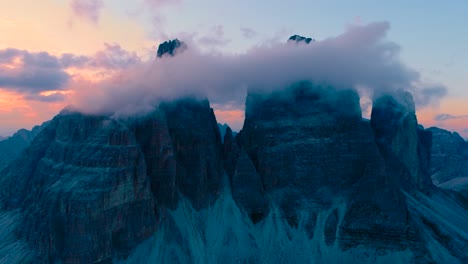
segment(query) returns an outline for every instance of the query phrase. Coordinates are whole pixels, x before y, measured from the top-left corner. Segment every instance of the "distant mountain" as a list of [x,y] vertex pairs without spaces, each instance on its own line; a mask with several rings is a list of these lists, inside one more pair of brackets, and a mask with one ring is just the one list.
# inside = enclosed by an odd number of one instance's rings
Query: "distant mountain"
[[31,131],[25,129],[21,129],[11,136],[7,138],[0,141],[0,170],[10,163],[10,162],[18,157],[24,149],[28,147],[34,138],[47,126],[49,122],[46,122],[41,125],[33,127]]
[[[226,130],[230,127],[225,123],[226,124],[222,124],[218,123],[218,128],[220,132],[221,138],[223,141],[226,133]],[[232,132],[234,137],[235,136],[237,135],[237,132]]]
[[431,168],[431,176],[434,184],[442,188],[456,191],[465,196],[468,202],[468,143],[457,133],[434,127],[432,127],[426,130],[432,132]]

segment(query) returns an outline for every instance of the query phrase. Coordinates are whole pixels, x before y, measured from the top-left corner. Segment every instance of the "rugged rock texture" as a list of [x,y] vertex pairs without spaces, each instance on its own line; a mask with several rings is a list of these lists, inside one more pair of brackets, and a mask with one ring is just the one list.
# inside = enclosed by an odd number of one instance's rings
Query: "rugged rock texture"
[[0,173],[0,262],[68,263],[110,263],[117,259],[131,263],[157,262],[218,263],[222,261],[236,263],[318,263],[359,261],[370,263],[381,261],[394,262],[431,263],[435,262],[466,263],[468,258],[465,248],[468,238],[465,231],[468,214],[453,198],[432,185],[430,179],[431,145],[435,146],[433,153],[450,153],[465,157],[456,138],[452,146],[453,134],[440,133],[447,136],[441,144],[439,135],[418,126],[411,95],[401,92],[376,98],[370,121],[362,120],[358,94],[354,91],[300,82],[290,88],[270,94],[250,92],[246,101],[246,117],[243,129],[236,137],[227,126],[223,141],[213,111],[206,100],[186,99],[163,103],[149,115],[118,121],[107,116],[91,116],[67,111],[54,118],[17,160],[13,162]]
[[440,185],[459,177],[468,177],[468,144],[458,133],[454,132],[453,133],[436,127],[432,127],[426,130],[432,133],[433,143],[431,155],[431,167],[430,171],[434,184]]
[[[156,218],[153,212],[153,202],[149,180],[146,176],[146,167],[143,156],[134,136],[124,124],[101,117],[93,117],[76,114],[61,114],[37,138],[23,157],[7,168],[7,174],[2,177],[2,184],[7,184],[9,193],[1,195],[7,199],[3,205],[9,208],[21,207],[23,218],[17,232],[18,236],[36,248],[40,262],[53,262],[62,260],[68,262],[96,262],[109,261],[113,255],[127,254],[130,249],[153,233],[155,229]],[[23,170],[17,169],[24,166]]]
[[192,99],[186,99],[171,103],[162,104],[160,108],[166,113],[166,118],[170,135],[173,143],[173,148],[177,159],[176,168],[177,173],[176,176],[177,186],[180,192],[188,198],[196,209],[205,207],[212,203],[219,194],[222,182],[223,168],[223,162],[221,138],[213,110],[209,106],[209,102],[206,100],[200,102]]
[[155,213],[158,214],[159,209],[163,206],[174,209],[177,205],[178,199],[178,194],[176,186],[176,177],[177,171],[176,158],[168,125],[167,124],[165,113],[161,111],[156,111],[142,118],[138,118],[131,123],[131,128],[135,135],[137,141],[142,150],[146,165],[146,175],[150,178],[151,184],[151,189],[155,199]]
[[0,170],[7,166],[8,164],[19,156],[25,148],[27,148],[35,137],[50,123],[46,122],[41,125],[33,127],[31,131],[25,129],[21,129],[11,136],[7,138],[1,139],[0,144]]
[[[379,154],[373,139],[370,125],[361,119],[358,94],[350,90],[340,91],[327,87],[313,86],[307,83],[301,83],[291,89],[271,95],[251,94],[247,97],[246,110],[246,118],[243,129],[238,136],[241,144],[251,159],[261,177],[265,190],[271,192],[285,193],[285,197],[300,195],[296,198],[310,198],[321,204],[327,204],[350,190],[346,188],[365,178],[367,173],[378,176],[383,174],[382,167],[383,160]],[[293,189],[295,193],[288,193]]]
[[256,223],[265,217],[269,211],[265,192],[262,183],[262,181],[255,168],[252,162],[243,149],[238,157],[234,173],[231,178],[232,195],[234,200],[238,205],[241,208],[245,211],[253,223]]
[[160,58],[164,56],[164,55],[173,56],[178,52],[180,52],[184,51],[187,47],[187,46],[184,42],[177,40],[179,39],[176,39],[172,40],[166,41],[159,45],[157,52],[157,57]]
[[[430,180],[421,169],[422,163],[427,163],[427,158],[421,161],[421,157],[427,155],[431,142],[423,135],[423,131],[418,133],[418,126],[416,117],[414,103],[411,94],[407,92],[397,92],[394,96],[386,95],[379,98],[374,102],[371,117],[371,124],[375,133],[376,142],[387,163],[388,173],[389,177],[396,175],[403,178],[397,183],[402,185],[408,190],[422,190],[430,185]],[[419,136],[421,134],[421,141]]]
[[371,122],[362,121],[358,95],[350,90],[341,90],[304,83],[300,83],[290,89],[269,95],[250,93],[246,103],[246,119],[242,130],[239,135],[239,142],[250,158],[262,182],[270,204],[276,204],[280,209],[282,217],[293,227],[299,226],[300,214],[306,212],[313,215],[318,211],[326,210],[337,201],[344,201],[347,205],[344,210],[335,211],[329,216],[325,226],[325,241],[329,246],[337,239],[343,250],[363,245],[390,250],[404,250],[410,247],[419,247],[410,241],[415,241],[415,227],[411,225],[405,196],[400,189],[410,192],[424,191],[431,186],[428,174],[428,151],[430,147],[430,136],[418,129],[412,96],[404,92],[394,96],[385,96],[375,100]]
[[230,127],[227,127],[225,133],[223,143],[223,152],[224,164],[224,168],[229,177],[232,179],[233,176],[235,172],[235,170],[239,156],[241,151],[237,141]]
[[153,234],[166,211],[177,207],[179,196],[186,197],[196,209],[206,207],[215,200],[219,192],[223,171],[222,146],[216,120],[208,102],[189,99],[165,104],[148,116],[132,120],[120,121],[103,116],[88,116],[76,113],[63,113],[52,120],[50,125],[43,130],[21,157],[6,168],[1,175],[0,205],[3,210],[21,209],[22,216],[15,233],[18,239],[26,241],[36,252],[38,262],[90,263],[99,262],[111,262],[113,258],[126,256],[132,248]]

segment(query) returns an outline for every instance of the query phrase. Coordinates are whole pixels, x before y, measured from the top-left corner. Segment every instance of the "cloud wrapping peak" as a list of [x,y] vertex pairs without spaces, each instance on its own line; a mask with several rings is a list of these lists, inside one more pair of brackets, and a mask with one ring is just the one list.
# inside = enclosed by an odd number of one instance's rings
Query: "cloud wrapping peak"
[[[139,64],[120,72],[117,77],[99,84],[98,87],[91,86],[77,92],[74,103],[77,108],[85,112],[100,113],[134,114],[151,110],[161,100],[168,100],[188,96],[208,97],[213,104],[222,105],[236,105],[241,109],[245,101],[247,90],[269,92],[285,88],[298,81],[309,81],[314,83],[330,85],[339,88],[358,88],[373,96],[402,89],[411,91],[417,95],[426,89],[417,72],[405,66],[399,59],[399,46],[385,39],[389,27],[389,23],[374,23],[364,26],[353,26],[339,36],[315,42],[309,45],[293,45],[286,43],[276,43],[271,45],[256,47],[241,55],[224,55],[198,52],[189,42],[187,51],[174,57],[157,59],[153,61]],[[431,92],[423,92],[426,101],[431,101]],[[439,90],[435,95],[441,95]]]
[[101,11],[104,6],[103,0],[70,0],[69,4],[73,13],[79,17],[89,20],[89,21],[94,23],[98,23]]

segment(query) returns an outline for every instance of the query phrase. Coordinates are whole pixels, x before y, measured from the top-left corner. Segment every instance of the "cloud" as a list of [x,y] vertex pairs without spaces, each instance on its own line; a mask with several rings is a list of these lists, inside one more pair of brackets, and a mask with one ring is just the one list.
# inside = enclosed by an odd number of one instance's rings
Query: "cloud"
[[104,49],[97,51],[94,55],[90,56],[76,55],[67,53],[62,55],[59,60],[61,64],[64,68],[76,67],[74,68],[102,68],[110,70],[113,69],[124,69],[132,65],[139,64],[141,63],[141,59],[135,52],[131,52],[124,49],[117,43],[112,44],[104,43]]
[[448,92],[446,87],[442,85],[435,86],[428,85],[428,86],[419,88],[414,96],[417,104],[424,106],[428,105],[437,104],[440,98],[442,98],[446,96]]
[[15,49],[6,49],[4,50],[0,50],[0,87],[14,90],[26,93],[36,93],[48,90],[52,90],[61,89],[68,81],[70,76],[63,69],[58,58],[45,52],[37,52],[31,53],[27,51]]
[[468,119],[468,115],[453,115],[444,113],[442,114],[436,115],[434,118],[435,121],[444,121],[458,119]]
[[76,16],[83,18],[90,21],[94,23],[98,23],[101,11],[104,6],[103,0],[70,0],[69,4],[71,9]]
[[[390,25],[384,22],[349,27],[344,34],[307,45],[290,45],[285,41],[256,47],[241,55],[224,55],[216,53],[203,53],[196,49],[193,43],[188,42],[188,50],[174,57],[157,59],[153,61],[137,64],[122,71],[114,78],[78,91],[74,100],[75,106],[85,112],[100,113],[115,113],[119,115],[132,114],[149,111],[162,100],[168,100],[188,96],[207,97],[213,105],[231,104],[241,110],[244,103],[247,91],[252,90],[267,92],[283,89],[298,81],[309,81],[314,83],[330,85],[339,88],[359,88],[372,97],[402,89],[411,91],[416,97],[420,96],[429,103],[443,93],[438,89],[422,84],[418,73],[404,65],[399,58],[400,47],[385,38]],[[217,35],[224,35],[222,27],[216,27]]]
[[244,38],[249,39],[251,39],[257,36],[258,34],[259,33],[254,30],[250,28],[246,27],[241,27],[240,29]]
[[34,94],[28,94],[24,96],[24,99],[28,100],[44,102],[60,102],[65,100],[66,98],[66,96],[64,94],[56,92],[48,95]]
[[181,3],[181,0],[144,0],[144,3],[148,6],[153,8],[157,10],[158,9],[163,6],[177,4]]
[[142,62],[135,52],[130,52],[123,49],[120,45],[116,44],[111,44],[105,43],[105,48],[102,50],[97,52],[89,62],[89,66],[94,67],[112,69],[124,69],[132,65],[139,64]]
[[[117,44],[106,44],[103,49],[90,56],[78,55],[68,53],[58,56],[52,55],[46,52],[30,52],[25,50],[11,49],[0,50],[0,88],[23,94],[25,99],[38,101],[53,102],[64,100],[67,97],[57,91],[69,89],[72,77],[66,70],[70,68],[87,69],[98,69],[104,71],[117,71],[133,65],[142,64],[141,60],[136,53],[127,51]],[[49,92],[45,96],[43,92]],[[54,94],[49,91],[56,91]]]
[[226,38],[225,39],[224,28],[222,25],[218,25],[212,27],[209,33],[199,39],[198,42],[203,46],[211,46],[209,47],[218,46],[224,46],[229,43],[231,42],[231,40]]

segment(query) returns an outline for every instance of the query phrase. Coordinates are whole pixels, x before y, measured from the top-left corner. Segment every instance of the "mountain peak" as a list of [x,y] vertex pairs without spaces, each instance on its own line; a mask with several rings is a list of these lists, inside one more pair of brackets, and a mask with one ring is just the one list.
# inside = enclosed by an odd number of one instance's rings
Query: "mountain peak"
[[288,39],[288,42],[304,43],[309,44],[311,42],[316,42],[314,41],[316,40],[309,37],[305,37],[297,34],[292,36]]
[[171,56],[175,55],[177,51],[181,51],[186,50],[187,46],[184,42],[180,41],[177,39],[172,39],[174,40],[169,40],[164,42],[159,45],[157,52],[157,57],[160,58],[167,54]]

